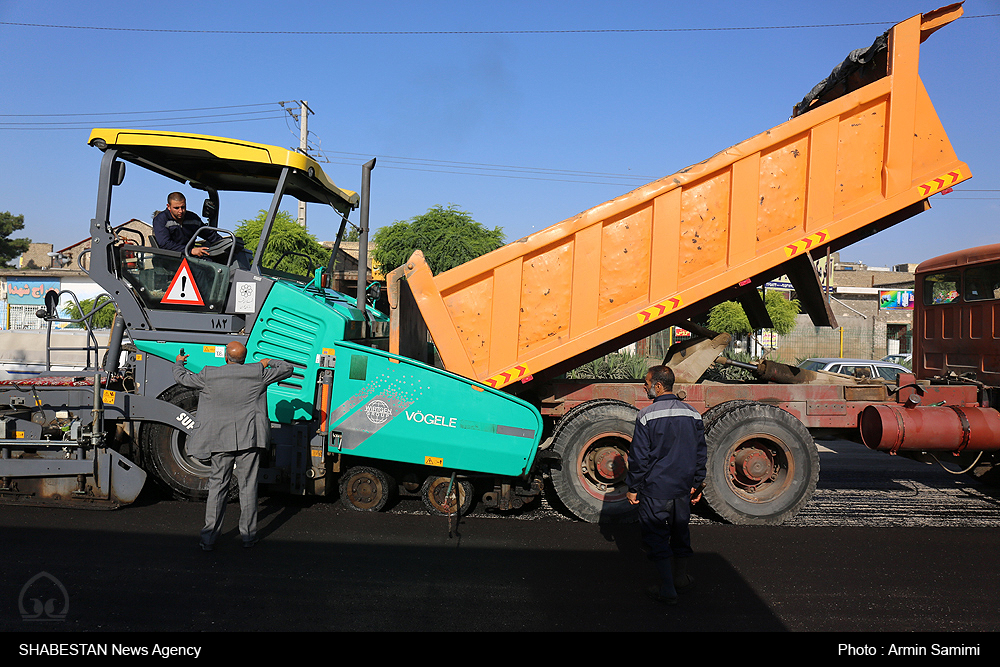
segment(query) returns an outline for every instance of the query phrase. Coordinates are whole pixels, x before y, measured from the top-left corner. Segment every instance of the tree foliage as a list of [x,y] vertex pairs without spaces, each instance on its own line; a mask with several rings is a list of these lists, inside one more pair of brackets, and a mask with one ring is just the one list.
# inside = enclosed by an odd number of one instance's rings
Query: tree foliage
[[[278,210],[261,263],[263,267],[303,276],[309,275],[309,263],[303,255],[310,258],[313,268],[328,266],[331,250],[318,242],[316,238],[300,225],[290,213]],[[247,249],[255,253],[268,211],[262,209],[254,219],[240,221],[235,231],[236,236],[242,238]]]
[[425,213],[414,217],[407,221],[397,221],[376,231],[372,238],[372,256],[374,264],[386,273],[404,264],[415,250],[421,250],[434,274],[441,273],[503,246],[505,238],[502,228],[496,227],[491,230],[474,220],[469,212],[461,211],[453,204],[445,208],[439,205],[431,208]]
[[[748,334],[752,332],[748,317],[739,303],[732,301],[727,301],[713,307],[709,313],[707,327],[715,331],[736,334]],[[786,335],[795,329],[796,316],[800,311],[800,305],[798,300],[787,300],[774,290],[765,293],[764,302],[773,324],[774,331],[780,335]]]
[[[90,326],[94,329],[108,329],[112,327],[117,310],[114,304],[106,297],[101,300],[101,304],[111,303],[101,309],[91,317]],[[72,300],[62,309],[69,319],[78,319],[82,317],[80,310]],[[95,298],[82,300],[80,304],[84,315],[90,313],[94,306]],[[84,328],[83,322],[68,325],[69,328]]]
[[6,211],[0,214],[0,266],[6,266],[11,260],[27,251],[31,243],[31,239],[25,238],[12,239],[8,238],[13,232],[23,229],[24,225],[24,215],[14,215]]

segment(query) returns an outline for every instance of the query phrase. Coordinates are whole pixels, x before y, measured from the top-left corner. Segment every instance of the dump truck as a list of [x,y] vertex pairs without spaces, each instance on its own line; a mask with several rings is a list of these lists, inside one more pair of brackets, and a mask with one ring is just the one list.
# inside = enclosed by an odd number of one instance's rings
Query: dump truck
[[812,374],[771,362],[762,363],[759,382],[734,385],[697,382],[727,346],[730,337],[704,331],[692,323],[721,301],[739,300],[756,329],[770,325],[759,287],[787,274],[802,305],[816,326],[837,326],[815,269],[817,259],[926,210],[929,197],[971,177],[968,166],[957,158],[918,74],[919,46],[930,35],[962,15],[960,3],[905,20],[850,56],[793,108],[791,119],[694,165],[441,274],[433,276],[420,251],[389,275],[390,351],[420,359],[428,331],[446,370],[529,399],[548,421],[542,456],[558,499],[576,516],[591,521],[630,513],[624,482],[633,417],[648,401],[641,384],[560,380],[563,372],[675,324],[704,335],[669,352],[665,362],[676,371],[678,393],[704,414],[709,448],[709,474],[704,496],[714,512],[735,523],[779,523],[793,516],[813,494],[820,464],[810,429],[857,437],[857,414],[867,403],[889,400],[886,384]]
[[[273,427],[259,481],[265,491],[340,497],[347,507],[370,512],[385,508],[397,494],[419,497],[430,512],[449,515],[467,511],[474,499],[494,510],[513,510],[535,502],[543,493],[582,521],[614,520],[630,515],[623,482],[635,413],[648,401],[638,383],[574,382],[563,379],[566,370],[677,323],[688,323],[720,301],[738,299],[757,324],[767,320],[757,287],[776,276],[789,275],[806,310],[817,324],[835,324],[816,275],[814,259],[928,209],[928,197],[972,176],[957,158],[917,74],[920,42],[961,15],[958,4],[903,21],[849,58],[795,107],[791,120],[687,168],[435,277],[419,251],[387,276],[389,317],[371,308],[362,269],[354,296],[330,289],[337,250],[328,265],[296,270],[265,262],[283,197],[330,207],[339,219],[338,247],[351,212],[360,208],[361,258],[367,245],[371,161],[363,167],[361,194],[338,188],[312,158],[286,149],[219,137],[147,130],[95,129],[88,141],[103,153],[87,271],[104,289],[119,313],[99,366],[0,387],[0,501],[114,508],[134,500],[147,476],[178,499],[204,498],[209,468],[185,453],[185,439],[197,426],[197,393],[173,384],[174,357],[185,352],[192,370],[223,363],[224,344],[237,339],[248,347],[248,361],[281,358],[292,364],[296,372],[267,392],[267,411]],[[713,512],[733,523],[781,523],[808,502],[818,480],[818,457],[810,428],[858,430],[857,413],[906,393],[885,383],[811,375],[768,361],[760,365],[761,382],[735,385],[697,382],[728,342],[728,336],[702,330],[698,341],[672,348],[666,360],[678,377],[677,391],[703,412],[710,451],[705,496]],[[157,248],[153,238],[127,243],[112,224],[112,197],[124,181],[126,163],[205,192],[204,223],[220,235],[209,259],[193,256],[194,237],[182,253]],[[269,196],[262,232],[253,252],[220,224],[221,195],[231,191]],[[62,294],[52,292],[39,316],[55,323]],[[77,322],[87,328],[92,311]]]

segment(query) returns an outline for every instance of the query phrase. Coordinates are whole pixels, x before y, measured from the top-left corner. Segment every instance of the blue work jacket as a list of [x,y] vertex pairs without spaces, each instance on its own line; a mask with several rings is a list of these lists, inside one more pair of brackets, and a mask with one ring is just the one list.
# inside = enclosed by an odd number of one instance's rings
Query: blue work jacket
[[[179,252],[183,252],[187,244],[203,225],[201,218],[190,211],[185,211],[185,217],[182,223],[178,222],[171,216],[169,211],[164,210],[154,217],[152,226],[158,248]],[[220,234],[209,228],[200,232],[199,236],[207,240],[211,243],[215,243],[223,239]]]
[[705,480],[707,451],[702,418],[699,412],[669,392],[655,398],[652,404],[641,410],[637,417],[628,462],[629,469],[626,480],[629,490],[654,498],[673,499],[689,496],[692,488],[699,486]]

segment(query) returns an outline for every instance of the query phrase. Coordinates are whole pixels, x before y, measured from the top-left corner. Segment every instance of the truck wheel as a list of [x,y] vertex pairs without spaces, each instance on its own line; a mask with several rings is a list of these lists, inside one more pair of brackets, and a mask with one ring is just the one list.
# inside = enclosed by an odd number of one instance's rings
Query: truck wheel
[[340,483],[340,497],[348,508],[358,511],[371,512],[378,512],[384,509],[396,491],[396,486],[394,481],[388,474],[374,467],[358,466],[350,469],[342,476]]
[[722,415],[737,407],[754,404],[755,401],[740,399],[725,402],[714,406],[705,411],[702,415],[704,428],[706,433],[714,422]]
[[628,403],[610,399],[597,399],[580,405],[568,412],[560,421],[553,435],[552,450],[560,456],[560,467],[551,469],[551,481],[559,501],[570,513],[587,522],[596,523],[634,519],[635,509],[626,499],[627,458],[638,410]]
[[[188,455],[185,449],[186,435],[179,430],[163,424],[146,422],[140,425],[139,440],[143,466],[152,476],[157,485],[177,500],[202,501],[206,499],[211,467]],[[175,385],[162,392],[157,398],[181,408],[194,418],[196,414],[199,390]],[[230,499],[236,498],[238,490],[234,479],[229,491]]]
[[[456,507],[450,505],[447,495],[450,481],[450,477],[434,476],[429,476],[424,482],[421,488],[421,498],[426,509],[432,514],[442,516],[448,516],[456,513]],[[460,515],[465,515],[471,507],[474,493],[473,487],[468,480],[456,479],[452,493],[456,495],[458,503],[457,512]]]
[[743,525],[778,525],[794,517],[813,495],[819,477],[819,458],[817,449],[810,433],[801,422],[785,410],[767,404],[735,402],[727,409],[716,413],[706,424],[706,439],[708,450],[706,484],[703,496],[710,509],[726,522]]

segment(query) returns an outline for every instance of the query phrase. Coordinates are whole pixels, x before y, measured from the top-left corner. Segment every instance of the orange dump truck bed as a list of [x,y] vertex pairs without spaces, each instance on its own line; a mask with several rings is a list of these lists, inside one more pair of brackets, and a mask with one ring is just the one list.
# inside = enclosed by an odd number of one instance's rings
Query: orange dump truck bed
[[[866,64],[842,69],[845,78],[818,89],[797,108],[795,117],[687,169],[644,186],[434,277],[419,251],[390,275],[390,300],[393,306],[389,349],[407,356],[407,339],[422,335],[419,326],[407,320],[422,319],[432,336],[445,369],[497,388],[559,372],[707,310],[712,305],[793,269],[796,275],[813,271],[812,253],[844,246],[925,209],[928,196],[972,176],[967,166],[958,160],[918,75],[919,44],[933,31],[962,16],[960,3],[898,23],[860,58]],[[401,280],[405,280],[415,308],[401,306]],[[822,294],[812,277],[814,294]]]

